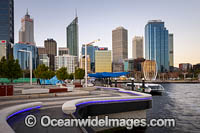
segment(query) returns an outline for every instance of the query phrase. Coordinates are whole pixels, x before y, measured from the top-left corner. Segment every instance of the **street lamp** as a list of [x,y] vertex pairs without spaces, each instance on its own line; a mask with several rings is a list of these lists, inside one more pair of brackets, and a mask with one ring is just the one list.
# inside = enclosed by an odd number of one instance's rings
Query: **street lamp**
[[117,78],[116,77],[114,78],[115,82],[115,87],[117,87]]
[[133,91],[135,87],[134,82],[135,79],[133,78],[131,78],[132,84],[132,91]]
[[24,50],[17,50],[20,52],[25,52],[30,54],[30,85],[32,85],[32,51]]
[[[100,39],[93,41],[87,44],[85,44],[85,87],[87,87],[87,46],[90,45],[91,45],[96,42],[100,41]],[[81,56],[81,58],[82,58],[82,57]]]

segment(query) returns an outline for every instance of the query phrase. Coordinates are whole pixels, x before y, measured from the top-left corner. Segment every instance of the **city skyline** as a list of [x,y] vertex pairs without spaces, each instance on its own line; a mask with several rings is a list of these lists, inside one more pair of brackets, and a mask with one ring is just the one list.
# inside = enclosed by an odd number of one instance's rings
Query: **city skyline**
[[[198,52],[200,39],[197,37],[200,31],[195,27],[199,27],[200,16],[197,11],[198,11],[198,6],[200,2],[193,0],[189,2],[181,2],[180,0],[172,1],[170,0],[166,2],[165,1],[159,2],[154,0],[150,2],[140,1],[126,1],[126,3],[120,0],[116,1],[115,7],[111,5],[114,1],[110,1],[108,2],[103,0],[94,2],[88,0],[83,2],[77,0],[75,1],[59,1],[63,4],[57,4],[56,1],[48,1],[48,7],[44,5],[46,5],[47,0],[41,1],[39,5],[37,0],[28,2],[24,0],[19,1],[21,2],[15,2],[15,44],[18,40],[17,32],[20,27],[20,20],[27,8],[35,21],[35,41],[38,46],[42,46],[45,39],[48,38],[54,38],[58,43],[58,47],[62,47],[66,45],[66,40],[65,27],[74,19],[75,15],[75,9],[77,8],[79,20],[79,49],[83,43],[89,42],[98,38],[101,38],[101,42],[100,42],[95,45],[100,46],[109,47],[111,50],[112,42],[112,29],[113,29],[119,26],[122,26],[128,30],[128,58],[132,57],[131,46],[132,37],[136,35],[137,36],[144,36],[144,27],[146,23],[150,20],[155,19],[160,19],[165,22],[166,27],[174,34],[174,54],[175,66],[178,66],[179,63],[190,63],[195,64],[200,62]],[[52,7],[59,10],[51,11]],[[55,16],[52,20],[51,16]],[[184,55],[188,52],[187,56]],[[147,12],[150,10],[152,12]]]

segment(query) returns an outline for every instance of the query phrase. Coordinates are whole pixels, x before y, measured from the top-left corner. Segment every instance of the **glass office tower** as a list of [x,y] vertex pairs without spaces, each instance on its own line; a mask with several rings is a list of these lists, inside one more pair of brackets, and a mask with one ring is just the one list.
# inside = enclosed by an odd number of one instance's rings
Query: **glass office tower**
[[19,61],[19,63],[21,67],[21,69],[26,70],[27,70],[31,67],[29,66],[30,64],[30,54],[26,52],[22,52],[19,50],[24,50],[33,52],[32,53],[32,63],[33,67],[32,68],[33,70],[37,68],[38,62],[38,51],[36,46],[34,45],[26,44],[22,44],[18,43],[14,45],[13,49],[14,59],[18,59]]
[[0,40],[6,42],[6,47],[0,47],[0,49],[1,53],[5,53],[4,55],[0,55],[0,59],[3,56],[5,56],[7,59],[9,55],[12,54],[11,48],[11,44],[14,44],[14,1],[12,0],[0,0]]
[[69,54],[72,55],[79,57],[79,50],[78,35],[78,17],[77,17],[70,23],[72,24],[68,25],[67,30],[67,47],[69,50]]
[[[91,71],[94,72],[95,72],[95,51],[98,50],[98,46],[89,45],[88,47],[87,45],[87,55],[89,55],[91,64]],[[85,45],[82,45],[82,54],[84,57],[85,53]]]
[[165,27],[164,24],[165,23],[160,20],[152,20],[148,22],[145,27],[145,56],[146,60],[155,60],[157,64],[158,70],[158,72],[165,72],[169,71],[169,52],[168,35],[168,31]]

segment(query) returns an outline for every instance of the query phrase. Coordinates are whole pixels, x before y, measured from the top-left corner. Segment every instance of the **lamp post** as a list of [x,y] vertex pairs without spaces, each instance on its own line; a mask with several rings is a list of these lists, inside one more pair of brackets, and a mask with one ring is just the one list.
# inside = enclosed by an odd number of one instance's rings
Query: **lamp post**
[[117,87],[117,78],[115,78],[115,87]]
[[146,79],[142,78],[142,87],[144,93],[145,85],[145,80]]
[[133,91],[135,87],[134,82],[134,78],[131,78],[132,84],[132,91]]
[[[87,44],[85,44],[85,87],[87,87],[87,46],[90,45],[91,45],[96,42],[100,41],[100,39],[93,41]],[[82,58],[82,57],[81,56],[81,58]]]
[[26,52],[30,54],[30,85],[32,85],[32,51],[24,50],[17,50],[20,52]]

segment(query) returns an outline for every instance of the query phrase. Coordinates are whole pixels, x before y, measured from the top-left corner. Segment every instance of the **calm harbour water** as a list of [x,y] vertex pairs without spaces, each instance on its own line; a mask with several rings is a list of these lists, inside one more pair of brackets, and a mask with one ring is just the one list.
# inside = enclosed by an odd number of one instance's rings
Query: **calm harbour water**
[[166,133],[164,132],[185,133],[199,133],[200,131],[200,84],[163,84],[164,89],[165,87],[165,92],[161,95],[163,96],[155,95],[153,97],[153,107],[147,111],[147,117],[148,119],[155,118],[175,118],[176,122],[176,127],[172,128],[166,127],[160,128],[156,127],[147,128],[145,132],[146,133],[159,132]]

